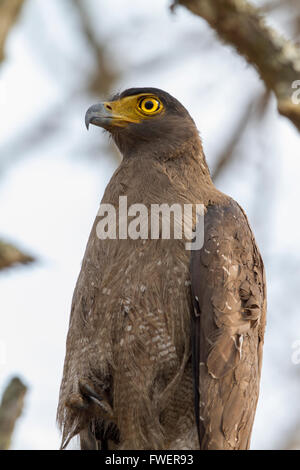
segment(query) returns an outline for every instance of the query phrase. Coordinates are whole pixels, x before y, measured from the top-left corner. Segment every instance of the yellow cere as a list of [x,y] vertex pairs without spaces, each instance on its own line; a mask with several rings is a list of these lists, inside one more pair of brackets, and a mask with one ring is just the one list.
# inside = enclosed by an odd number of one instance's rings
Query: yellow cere
[[164,111],[164,107],[159,98],[153,95],[145,94],[140,94],[136,95],[130,96],[115,101],[102,103],[112,114],[113,120],[113,124],[117,126],[123,127],[130,123],[138,123],[145,119],[158,115]]

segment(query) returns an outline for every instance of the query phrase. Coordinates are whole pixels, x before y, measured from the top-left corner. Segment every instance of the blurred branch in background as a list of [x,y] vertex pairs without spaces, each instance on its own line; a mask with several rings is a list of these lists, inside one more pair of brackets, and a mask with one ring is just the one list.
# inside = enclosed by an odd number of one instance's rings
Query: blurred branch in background
[[249,123],[251,117],[252,111],[252,106],[250,105],[245,107],[242,115],[239,119],[236,126],[233,130],[232,134],[229,141],[220,154],[217,159],[217,163],[215,168],[212,172],[212,178],[214,182],[220,176],[223,171],[234,158],[236,148],[241,139],[243,134]]
[[[0,173],[4,166],[11,164],[35,147],[53,136],[58,130],[62,128],[65,117],[66,111],[71,104],[75,104],[79,96],[80,100],[86,94],[91,95],[91,100],[95,99],[95,96],[108,97],[112,92],[116,83],[120,78],[121,72],[113,66],[117,61],[108,50],[105,40],[99,40],[93,29],[88,7],[87,2],[80,0],[68,0],[70,7],[78,13],[79,26],[78,33],[82,35],[87,42],[89,51],[91,51],[94,57],[94,63],[92,73],[88,69],[84,78],[81,76],[79,88],[71,89],[68,94],[61,103],[56,104],[48,110],[36,121],[33,120],[29,128],[27,127],[13,138],[11,142],[4,143],[0,149],[0,154],[3,156],[0,162]],[[113,146],[109,145],[104,151],[108,150],[117,161],[121,158]],[[71,69],[70,73],[78,73],[82,74],[84,71],[81,67],[76,70]],[[59,54],[59,49],[54,53]],[[82,87],[82,80],[85,85]]]
[[0,0],[0,63],[4,58],[5,54],[4,53],[5,43],[9,32],[11,28],[14,24],[17,19],[24,1],[25,0]]
[[267,88],[275,93],[277,100],[277,105],[279,113],[286,117],[300,130],[300,106],[291,100],[293,92],[292,83],[299,79],[300,71],[300,52],[293,43],[285,39],[273,29],[266,26],[265,22],[258,9],[245,0],[175,0],[171,8],[179,4],[186,7],[195,14],[204,18],[225,42],[235,47],[238,53],[244,56],[249,63],[254,65],[258,71]]
[[213,181],[217,180],[225,169],[237,155],[236,151],[239,143],[243,137],[246,129],[251,124],[253,120],[257,121],[263,119],[268,104],[270,99],[270,93],[267,89],[262,95],[250,100],[249,104],[243,109],[242,114],[239,119],[231,134],[229,141],[218,157],[216,166],[212,172],[212,177]]
[[16,264],[26,264],[34,261],[34,258],[29,255],[25,254],[18,249],[14,246],[1,240],[0,241],[0,270],[7,268]]
[[[88,10],[86,1],[80,0],[71,0],[78,12],[81,24],[82,33],[87,41],[90,49],[93,53],[95,60],[95,66],[92,74],[88,77],[86,91],[90,94],[99,98],[99,96],[107,98],[112,92],[116,83],[121,78],[121,72],[113,66],[117,61],[113,59],[112,54],[109,50],[104,40],[100,41],[96,36]],[[109,142],[106,147],[106,152],[109,152],[114,159],[118,162],[120,161],[120,156],[115,147]]]
[[292,37],[297,40],[299,40],[300,34],[300,7],[299,0],[267,0],[261,9],[261,11],[265,13],[274,12],[274,11],[288,15],[287,25]]
[[[4,50],[7,37],[11,28],[14,24],[18,17],[22,6],[25,0],[0,0],[0,63],[5,57]],[[0,270],[11,266],[18,263],[27,263],[33,261],[33,258],[23,253],[18,249],[12,245],[4,242],[0,240]]]
[[9,383],[5,390],[3,394],[1,403],[0,408],[0,450],[6,450],[10,448],[13,433],[17,419],[19,418],[23,410],[24,402],[24,398],[27,391],[27,387],[23,383],[18,377],[14,377]]
[[[28,388],[23,384],[19,378],[15,377],[10,381],[3,394],[0,409],[0,450],[6,450],[10,448],[13,433],[16,422],[22,412],[24,403],[24,398]],[[22,0],[0,0],[0,63],[5,57],[4,50],[7,37],[11,28],[17,19],[24,1]],[[19,263],[25,264],[34,261],[32,257],[23,253],[17,248],[10,244],[0,240],[0,270]]]
[[113,63],[104,42],[100,43],[94,32],[87,9],[87,2],[80,0],[71,0],[78,12],[81,23],[82,34],[83,33],[89,45],[89,49],[93,52],[95,59],[95,64],[96,66],[94,72],[90,78],[88,85],[88,90],[93,94],[107,96],[112,90],[114,85],[120,74],[113,69],[112,64]]

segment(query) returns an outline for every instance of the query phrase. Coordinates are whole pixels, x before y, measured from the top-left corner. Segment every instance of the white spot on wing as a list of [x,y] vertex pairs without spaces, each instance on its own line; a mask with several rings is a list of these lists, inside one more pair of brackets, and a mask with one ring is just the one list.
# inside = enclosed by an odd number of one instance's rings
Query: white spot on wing
[[239,348],[240,360],[242,357],[242,353],[243,339],[243,335],[240,335],[239,338]]
[[228,269],[224,266],[222,268],[229,276],[230,274],[230,273]]

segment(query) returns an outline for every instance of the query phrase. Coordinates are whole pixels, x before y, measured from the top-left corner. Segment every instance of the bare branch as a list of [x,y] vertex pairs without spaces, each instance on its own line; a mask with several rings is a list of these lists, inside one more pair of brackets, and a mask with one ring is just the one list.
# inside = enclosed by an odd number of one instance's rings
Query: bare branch
[[224,149],[218,159],[217,165],[212,173],[212,177],[213,181],[217,181],[216,180],[233,159],[236,147],[240,141],[249,121],[251,114],[252,107],[247,106],[242,117],[238,122],[237,128],[235,128],[228,144]]
[[215,182],[234,159],[236,155],[236,150],[251,120],[255,119],[256,122],[264,118],[266,109],[270,98],[270,93],[266,91],[261,95],[257,96],[255,101],[251,100],[247,106],[244,109],[241,116],[238,121],[236,127],[234,128],[228,143],[223,149],[217,160],[216,166],[212,173],[212,178]]
[[108,59],[109,54],[106,45],[99,42],[96,36],[88,14],[86,2],[81,0],[72,0],[73,5],[77,8],[81,23],[82,30],[89,44],[89,48],[93,51],[96,61],[97,69],[91,78],[89,86],[90,91],[96,94],[106,96],[111,92],[114,82],[119,78],[117,73],[112,66],[112,61]]
[[11,244],[9,244],[0,240],[0,270],[7,268],[11,266],[19,263],[24,264],[30,263],[30,262],[34,261],[34,258],[28,255],[23,253],[17,248]]
[[[0,175],[4,167],[14,162],[19,158],[23,158],[24,154],[28,153],[32,148],[49,138],[62,126],[58,116],[64,116],[69,103],[73,105],[78,97],[82,98],[87,92],[97,96],[108,97],[112,91],[116,81],[120,78],[118,72],[116,72],[114,64],[117,62],[111,59],[105,41],[99,41],[94,30],[86,3],[81,0],[69,0],[71,7],[76,9],[80,25],[80,31],[87,42],[88,46],[95,58],[95,66],[91,75],[86,77],[86,82],[83,87],[81,86],[70,91],[67,97],[60,103],[55,105],[36,121],[35,120],[32,127],[21,130],[20,135],[14,136],[11,142],[6,143],[0,147],[0,153],[2,157],[0,161]],[[114,146],[110,145],[109,148],[114,158],[119,162],[120,158]]]
[[15,22],[18,17],[20,11],[24,0],[0,0],[0,63],[4,58],[4,49],[6,40],[9,32],[11,28]]
[[224,41],[234,47],[238,53],[245,57],[248,62],[254,65],[267,88],[275,92],[279,113],[286,117],[300,130],[300,105],[292,97],[294,90],[291,85],[300,78],[300,53],[294,44],[281,36],[273,29],[267,26],[258,9],[245,0],[176,0],[172,7],[178,4],[184,6],[197,15],[205,19]]
[[10,382],[6,388],[3,395],[0,407],[0,450],[6,450],[10,448],[13,433],[17,419],[19,418],[22,412],[24,403],[24,399],[27,389],[27,388],[18,377],[14,377]]
[[294,7],[296,4],[297,0],[269,0],[265,2],[261,8],[261,11],[266,12],[275,10],[288,7]]

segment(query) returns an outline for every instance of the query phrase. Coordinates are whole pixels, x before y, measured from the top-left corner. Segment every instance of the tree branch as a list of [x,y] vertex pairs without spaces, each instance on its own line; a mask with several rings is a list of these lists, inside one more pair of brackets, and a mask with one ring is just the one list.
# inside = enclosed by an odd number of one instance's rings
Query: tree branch
[[234,159],[236,155],[236,150],[250,121],[254,119],[256,124],[263,119],[270,97],[270,93],[267,89],[262,95],[256,97],[256,100],[251,99],[251,101],[244,109],[232,133],[228,143],[223,149],[217,160],[217,163],[214,169],[211,173],[213,181],[216,181]]
[[90,20],[86,6],[86,2],[81,0],[72,0],[73,5],[77,8],[81,23],[82,30],[89,44],[89,48],[93,51],[96,61],[96,69],[90,80],[89,89],[93,94],[105,96],[111,93],[113,85],[119,76],[119,73],[114,69],[112,65],[115,61],[110,60],[106,44],[98,41]]
[[258,9],[254,7],[246,0],[176,0],[172,6],[173,9],[177,4],[184,6],[195,14],[205,19],[224,41],[234,47],[240,55],[244,56],[249,63],[254,65],[267,88],[275,93],[277,100],[277,105],[279,113],[286,117],[300,130],[300,105],[299,100],[292,100],[292,96],[295,91],[292,87],[293,82],[300,79],[300,52],[293,43],[285,39],[273,29],[267,26]]
[[21,414],[23,409],[24,402],[24,398],[27,390],[27,388],[21,381],[18,377],[14,377],[10,382],[6,388],[3,395],[0,407],[0,450],[6,450],[10,448],[12,436],[15,426],[17,420]]
[[215,168],[212,172],[212,178],[215,182],[220,175],[233,159],[235,152],[235,150],[249,122],[252,110],[251,106],[245,108],[245,109],[243,114],[232,134],[229,142],[227,146],[223,150],[219,157]]
[[7,243],[0,240],[0,270],[9,267],[18,263],[25,264],[29,263],[35,260],[34,259],[34,258],[26,254],[22,253],[19,249],[12,245]]
[[15,22],[18,16],[22,6],[24,0],[0,0],[0,63],[4,58],[4,49],[6,40],[9,32],[11,28]]

